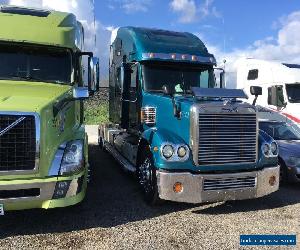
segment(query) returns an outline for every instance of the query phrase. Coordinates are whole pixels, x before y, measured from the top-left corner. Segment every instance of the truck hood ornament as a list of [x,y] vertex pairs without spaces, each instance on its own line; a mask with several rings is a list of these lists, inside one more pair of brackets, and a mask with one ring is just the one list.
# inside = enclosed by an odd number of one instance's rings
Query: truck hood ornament
[[25,117],[21,116],[23,117],[21,117],[7,127],[3,129],[1,127],[0,130],[0,136],[4,135],[6,133],[11,130],[11,129],[17,125],[25,119],[27,118]]

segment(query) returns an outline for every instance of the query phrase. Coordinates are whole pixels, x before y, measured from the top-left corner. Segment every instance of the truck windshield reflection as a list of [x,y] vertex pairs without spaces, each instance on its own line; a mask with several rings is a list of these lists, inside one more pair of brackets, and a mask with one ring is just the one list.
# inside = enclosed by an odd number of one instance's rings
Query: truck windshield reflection
[[48,82],[63,84],[61,83],[70,84],[71,80],[72,64],[71,53],[64,49],[56,49],[47,47],[41,47],[9,45],[0,45],[0,79],[5,80],[14,80]]
[[168,64],[148,64],[142,65],[143,78],[144,82],[144,90],[147,92],[162,92],[163,86],[166,85],[175,90],[175,93],[181,94],[182,93],[190,93],[191,87],[214,88],[216,83],[214,73],[213,67],[211,66],[192,67],[190,64],[187,66],[177,63],[176,65]]

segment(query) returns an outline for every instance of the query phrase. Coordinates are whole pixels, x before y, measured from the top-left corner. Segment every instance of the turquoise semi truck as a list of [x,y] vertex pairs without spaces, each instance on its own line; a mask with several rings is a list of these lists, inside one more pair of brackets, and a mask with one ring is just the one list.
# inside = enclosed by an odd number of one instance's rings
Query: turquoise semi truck
[[[210,54],[201,40],[192,34],[147,28],[125,27],[118,29],[111,45],[109,75],[109,113],[110,123],[99,125],[99,146],[110,153],[128,171],[135,173],[146,201],[150,204],[155,204],[163,200],[169,200],[179,202],[197,203],[248,199],[262,197],[278,190],[279,170],[277,159],[278,149],[276,142],[258,128],[256,107],[245,102],[247,96],[243,91],[220,88],[225,85],[216,82],[216,78],[225,79],[214,74],[216,63],[214,56]],[[257,88],[253,88],[251,93],[257,96],[261,90]]]
[[[68,206],[80,202],[84,197],[86,192],[88,172],[88,144],[84,126],[83,100],[98,89],[99,83],[99,60],[90,52],[84,52],[84,29],[73,14],[54,11],[15,7],[11,6],[0,6],[0,13],[0,148],[0,214],[7,210],[16,210],[34,208],[51,208]],[[83,80],[85,73],[89,76],[87,82]]]

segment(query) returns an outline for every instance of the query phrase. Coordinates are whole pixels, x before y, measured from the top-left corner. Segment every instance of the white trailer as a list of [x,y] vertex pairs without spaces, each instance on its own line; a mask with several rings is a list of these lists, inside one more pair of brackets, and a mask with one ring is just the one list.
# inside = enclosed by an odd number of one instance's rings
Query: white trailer
[[257,104],[279,112],[294,121],[300,127],[300,65],[296,64],[289,64],[270,61],[247,58],[248,59],[240,59],[237,63],[237,88],[244,89],[252,102],[254,97],[250,95],[250,86],[258,86],[262,87],[262,96],[258,97]]

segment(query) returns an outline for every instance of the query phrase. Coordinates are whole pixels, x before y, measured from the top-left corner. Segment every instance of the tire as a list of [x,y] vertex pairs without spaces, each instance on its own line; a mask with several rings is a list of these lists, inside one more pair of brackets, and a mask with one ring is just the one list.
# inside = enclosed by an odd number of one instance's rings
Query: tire
[[286,166],[282,160],[279,160],[280,170],[280,184],[283,185],[287,184],[288,182],[287,170]]
[[106,151],[104,144],[104,141],[102,137],[99,138],[99,142],[98,145],[99,143],[99,147],[103,152],[107,152]]
[[149,148],[149,146],[146,146],[142,153],[137,170],[137,174],[138,180],[140,186],[145,200],[148,205],[156,205],[161,204],[162,200],[159,197],[156,174],[156,168],[155,168],[152,154]]

